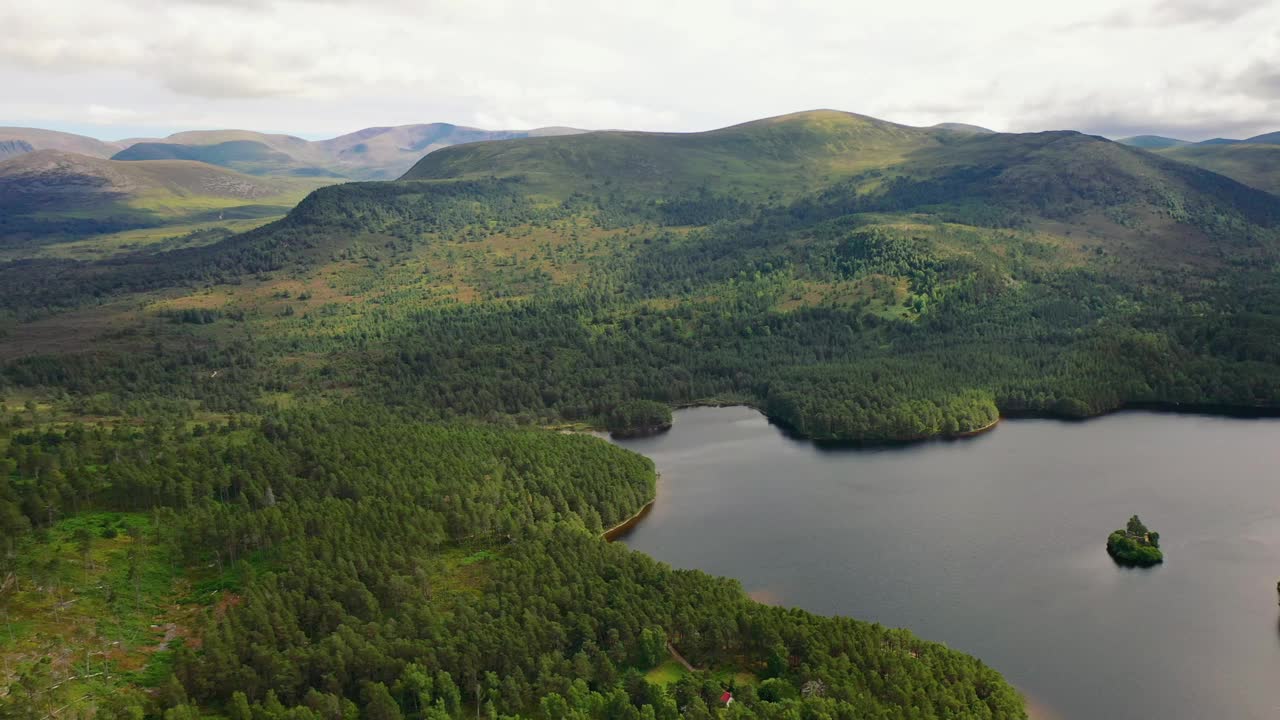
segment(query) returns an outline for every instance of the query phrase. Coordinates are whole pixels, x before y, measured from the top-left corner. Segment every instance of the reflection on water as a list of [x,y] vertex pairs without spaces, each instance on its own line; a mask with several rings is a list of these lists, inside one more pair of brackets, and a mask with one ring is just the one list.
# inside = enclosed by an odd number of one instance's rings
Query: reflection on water
[[[652,511],[621,541],[666,562],[736,578],[759,600],[901,626],[984,659],[1034,699],[1036,717],[1057,720],[1184,718],[1276,718],[1280,713],[1280,631],[1276,589],[1280,558],[1280,420],[1220,418],[1134,412],[1081,423],[1028,420],[1006,421],[992,432],[964,440],[879,449],[822,448],[785,435],[746,407],[679,410],[671,433],[619,443],[653,457],[664,479]],[[1161,567],[1137,571],[1117,567],[1105,553],[1105,536],[1136,512],[1161,533],[1167,561]]]

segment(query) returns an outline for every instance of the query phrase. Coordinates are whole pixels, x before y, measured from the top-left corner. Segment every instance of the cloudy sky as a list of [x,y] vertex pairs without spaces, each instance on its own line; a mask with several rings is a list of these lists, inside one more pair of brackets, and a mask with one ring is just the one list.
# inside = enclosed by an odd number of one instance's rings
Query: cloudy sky
[[1280,0],[1077,0],[1052,5],[1024,0],[926,1],[582,0],[0,0],[0,124],[52,127],[111,139],[194,128],[239,127],[323,138],[367,126],[443,121],[495,129],[563,125],[591,128],[701,130],[803,109],[831,106],[913,125],[959,120],[1008,131],[1071,128],[1115,137],[1148,132],[1196,139],[1245,136],[1280,129]]

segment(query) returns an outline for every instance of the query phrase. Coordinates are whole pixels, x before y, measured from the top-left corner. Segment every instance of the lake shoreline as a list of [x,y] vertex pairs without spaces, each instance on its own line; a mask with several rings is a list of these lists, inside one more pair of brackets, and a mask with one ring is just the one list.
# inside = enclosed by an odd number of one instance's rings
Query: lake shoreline
[[[661,488],[662,473],[656,472],[654,496],[629,517],[602,532],[599,537],[607,542],[616,542],[623,539],[649,515],[657,501]],[[1033,698],[1023,691],[1018,690],[1023,697],[1027,720],[1061,720],[1059,716],[1043,703]],[[747,403],[725,403],[712,405],[684,405],[676,409],[690,409],[707,407],[722,408],[745,407],[758,413],[772,424],[776,424],[762,410]],[[744,592],[752,602],[777,607],[790,607],[776,598],[767,598],[767,592]],[[982,427],[951,437],[969,437],[987,432],[995,428],[1004,419],[998,416],[995,420]],[[618,436],[611,433],[607,437],[608,441],[636,439],[636,436]],[[669,430],[674,426],[667,426]]]
[[[1210,707],[1229,706],[1238,718],[1268,718],[1268,690],[1233,694],[1209,688],[1193,694],[1135,694],[1115,679],[1122,668],[1153,688],[1167,677],[1191,677],[1195,670],[1180,660],[1200,652],[1263,689],[1258,677],[1274,670],[1273,638],[1260,637],[1257,627],[1275,627],[1275,599],[1259,601],[1259,576],[1274,578],[1268,564],[1280,542],[1280,495],[1272,482],[1279,425],[1273,415],[1269,408],[1212,408],[1184,405],[1128,406],[1105,413],[1105,423],[1011,412],[1004,433],[986,427],[981,441],[916,443],[900,450],[827,452],[817,442],[798,442],[747,402],[688,408],[676,416],[674,431],[660,439],[619,444],[650,457],[672,483],[656,489],[663,508],[640,516],[609,537],[662,562],[736,579],[754,602],[878,622],[981,658],[1022,692],[1028,720],[1074,717],[1206,716]],[[1119,507],[1139,509],[1149,506],[1169,536],[1197,539],[1179,550],[1180,562],[1156,574],[1119,568],[1094,539],[1111,525],[1100,520]],[[1141,673],[1108,650],[1118,637],[1136,637],[1155,649]],[[920,535],[904,545],[898,535],[903,527],[914,527]],[[1056,655],[1046,659],[1035,648],[1054,646]],[[1170,626],[1192,628],[1192,633],[1169,633]],[[1206,521],[1205,507],[1219,511]]]
[[629,517],[600,533],[600,537],[608,542],[612,542],[623,536],[647,516],[652,509],[657,499],[662,477],[661,473],[655,473],[655,487],[654,496]]
[[1113,409],[1082,416],[1059,413],[1048,410],[1020,409],[1001,409],[996,419],[981,427],[964,431],[911,437],[857,440],[834,438],[817,438],[801,432],[783,419],[770,415],[765,409],[749,401],[690,403],[675,405],[672,409],[746,407],[759,413],[793,439],[808,441],[823,448],[866,448],[870,449],[962,440],[975,437],[994,430],[1004,420],[1036,419],[1066,422],[1085,422],[1127,412],[1151,412],[1184,415],[1246,419],[1280,418],[1280,406],[1241,405],[1144,401],[1125,403]]
[[[992,431],[1004,420],[1037,419],[1067,422],[1084,422],[1126,412],[1139,411],[1198,416],[1251,419],[1280,418],[1280,405],[1235,405],[1216,403],[1182,403],[1166,401],[1138,401],[1124,403],[1115,408],[1089,415],[1074,415],[1040,409],[1000,409],[996,419],[981,427],[958,432],[895,438],[861,439],[845,439],[834,437],[816,437],[805,434],[783,419],[769,414],[766,409],[746,398],[731,400],[709,400],[702,402],[677,403],[671,406],[673,411],[697,408],[717,408],[746,407],[758,412],[792,439],[807,441],[824,448],[884,448],[969,439]],[[560,432],[595,434],[623,440],[660,435],[671,431],[673,425],[665,425],[652,432],[616,434],[603,427],[579,424],[542,426],[547,429]]]

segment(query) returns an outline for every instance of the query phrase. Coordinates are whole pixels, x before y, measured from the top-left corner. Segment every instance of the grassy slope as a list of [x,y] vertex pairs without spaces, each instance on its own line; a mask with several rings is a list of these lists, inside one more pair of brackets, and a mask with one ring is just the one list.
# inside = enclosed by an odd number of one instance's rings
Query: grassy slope
[[[3,599],[0,621],[0,685],[9,685],[23,670],[30,672],[41,657],[52,658],[46,672],[63,680],[57,691],[41,698],[50,709],[62,707],[89,708],[122,686],[154,687],[169,676],[173,650],[188,637],[200,611],[215,604],[221,593],[202,588],[200,577],[178,569],[163,543],[158,540],[152,519],[146,515],[99,512],[82,514],[59,522],[45,532],[24,540],[14,582]],[[77,532],[89,533],[88,549],[77,539]],[[212,588],[221,583],[204,583]]]
[[546,128],[528,131],[492,131],[440,123],[388,127],[372,127],[326,140],[310,141],[291,136],[239,130],[196,131],[178,133],[162,139],[137,141],[114,157],[120,160],[191,159],[223,166],[254,175],[330,176],[357,179],[395,179],[426,154],[454,144],[539,136],[574,134],[582,132],[571,128]]
[[113,156],[113,160],[143,161],[166,160],[189,160],[221,166],[252,175],[288,175],[304,177],[337,177],[334,172],[323,167],[308,164],[286,153],[278,151],[261,142],[246,140],[235,140],[207,145],[192,145],[172,143],[146,142],[135,144]]
[[105,159],[122,150],[122,145],[118,143],[106,142],[85,136],[69,133],[34,128],[14,127],[0,127],[0,141],[11,140],[26,142],[37,150],[46,149],[77,153]]
[[513,142],[460,145],[426,156],[405,175],[403,179],[475,178],[490,176],[520,176],[548,196],[561,197],[585,184],[609,183],[608,190],[628,193],[667,194],[705,187],[718,192],[734,192],[753,196],[781,192],[788,195],[817,188],[859,171],[890,165],[918,149],[937,146],[948,133],[904,126],[849,113],[821,110],[771,118],[703,133],[600,132],[577,136],[536,138]]
[[[100,328],[103,347],[257,338],[260,360],[289,396],[366,391],[341,370],[379,361],[412,333],[421,313],[462,305],[500,312],[514,302],[532,302],[606,283],[636,293],[634,268],[691,262],[689,281],[646,289],[628,306],[589,320],[588,332],[606,335],[646,313],[693,309],[682,331],[692,344],[710,318],[725,316],[718,304],[749,301],[780,317],[810,309],[833,309],[879,320],[920,324],[932,317],[929,307],[982,279],[1036,304],[998,322],[1060,316],[1075,324],[1108,319],[1121,327],[1152,306],[1151,292],[1213,304],[1225,269],[1252,266],[1275,251],[1269,234],[1280,212],[1276,199],[1217,175],[1078,132],[974,135],[899,126],[845,113],[819,110],[698,134],[607,133],[457,146],[426,156],[409,176],[442,179],[331,187],[317,193],[285,222],[193,252],[155,257],[154,269],[229,267],[204,286],[183,290],[186,275],[137,295],[121,295],[88,309],[3,327],[0,351],[7,358],[69,347],[57,339],[75,334],[82,348],[85,328]],[[517,197],[531,196],[547,216],[514,221],[505,210],[448,231],[429,229],[439,219],[432,198],[494,173],[523,179],[508,189]],[[716,246],[711,226],[674,225],[650,209],[697,196],[705,189],[711,198],[746,198],[750,204],[724,216],[737,221],[759,216],[784,228]],[[848,228],[881,231],[899,247],[917,248],[924,266],[834,272],[823,263]],[[273,272],[237,272],[227,259],[250,248],[273,253]],[[164,319],[184,310],[214,310],[223,319],[206,326],[175,325]],[[1062,283],[1082,280],[1095,284],[1083,296],[1060,296]],[[1090,330],[1088,324],[1063,326],[1054,343]],[[98,274],[131,270],[88,265],[71,270]],[[586,205],[556,205],[574,193],[591,200]],[[716,396],[759,401],[738,390]],[[149,264],[137,265],[142,277],[159,276]],[[757,279],[740,275],[737,266],[756,268]],[[1265,308],[1266,292],[1254,292],[1256,308]]]
[[1270,193],[1280,195],[1280,145],[1256,143],[1242,143],[1226,145],[1195,145],[1173,148],[1161,151],[1165,156],[1213,171]]
[[1177,147],[1193,144],[1188,141],[1168,137],[1153,135],[1140,135],[1117,139],[1118,143],[1130,146],[1144,149],[1153,150]]
[[[45,254],[107,256],[138,246],[224,226],[241,231],[283,215],[312,190],[333,181],[324,179],[251,177],[208,164],[184,160],[125,162],[45,150],[10,158],[0,164],[0,206],[8,215],[2,234],[8,238],[1,255],[6,258],[37,257]],[[78,225],[75,221],[92,221],[110,219],[110,223],[102,227]],[[60,243],[78,243],[76,249],[56,250]],[[149,229],[149,233],[137,234],[139,228]]]

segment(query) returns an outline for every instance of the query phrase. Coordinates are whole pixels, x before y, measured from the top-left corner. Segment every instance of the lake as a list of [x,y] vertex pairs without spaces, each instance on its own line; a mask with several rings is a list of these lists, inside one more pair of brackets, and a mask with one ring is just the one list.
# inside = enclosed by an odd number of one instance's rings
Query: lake
[[[828,449],[789,437],[752,409],[737,407],[677,411],[673,430],[663,435],[616,442],[653,458],[662,476],[653,510],[619,541],[668,563],[737,579],[756,599],[898,626],[984,659],[1025,692],[1046,718],[1137,720],[1187,718],[1273,719],[1280,716],[1280,615],[1275,584],[1280,577],[1280,420],[1126,412],[1084,422],[1015,419],[977,437],[881,449]],[[1106,536],[1136,513],[1160,535],[1166,563],[1145,571],[1117,567],[1105,551]]]

